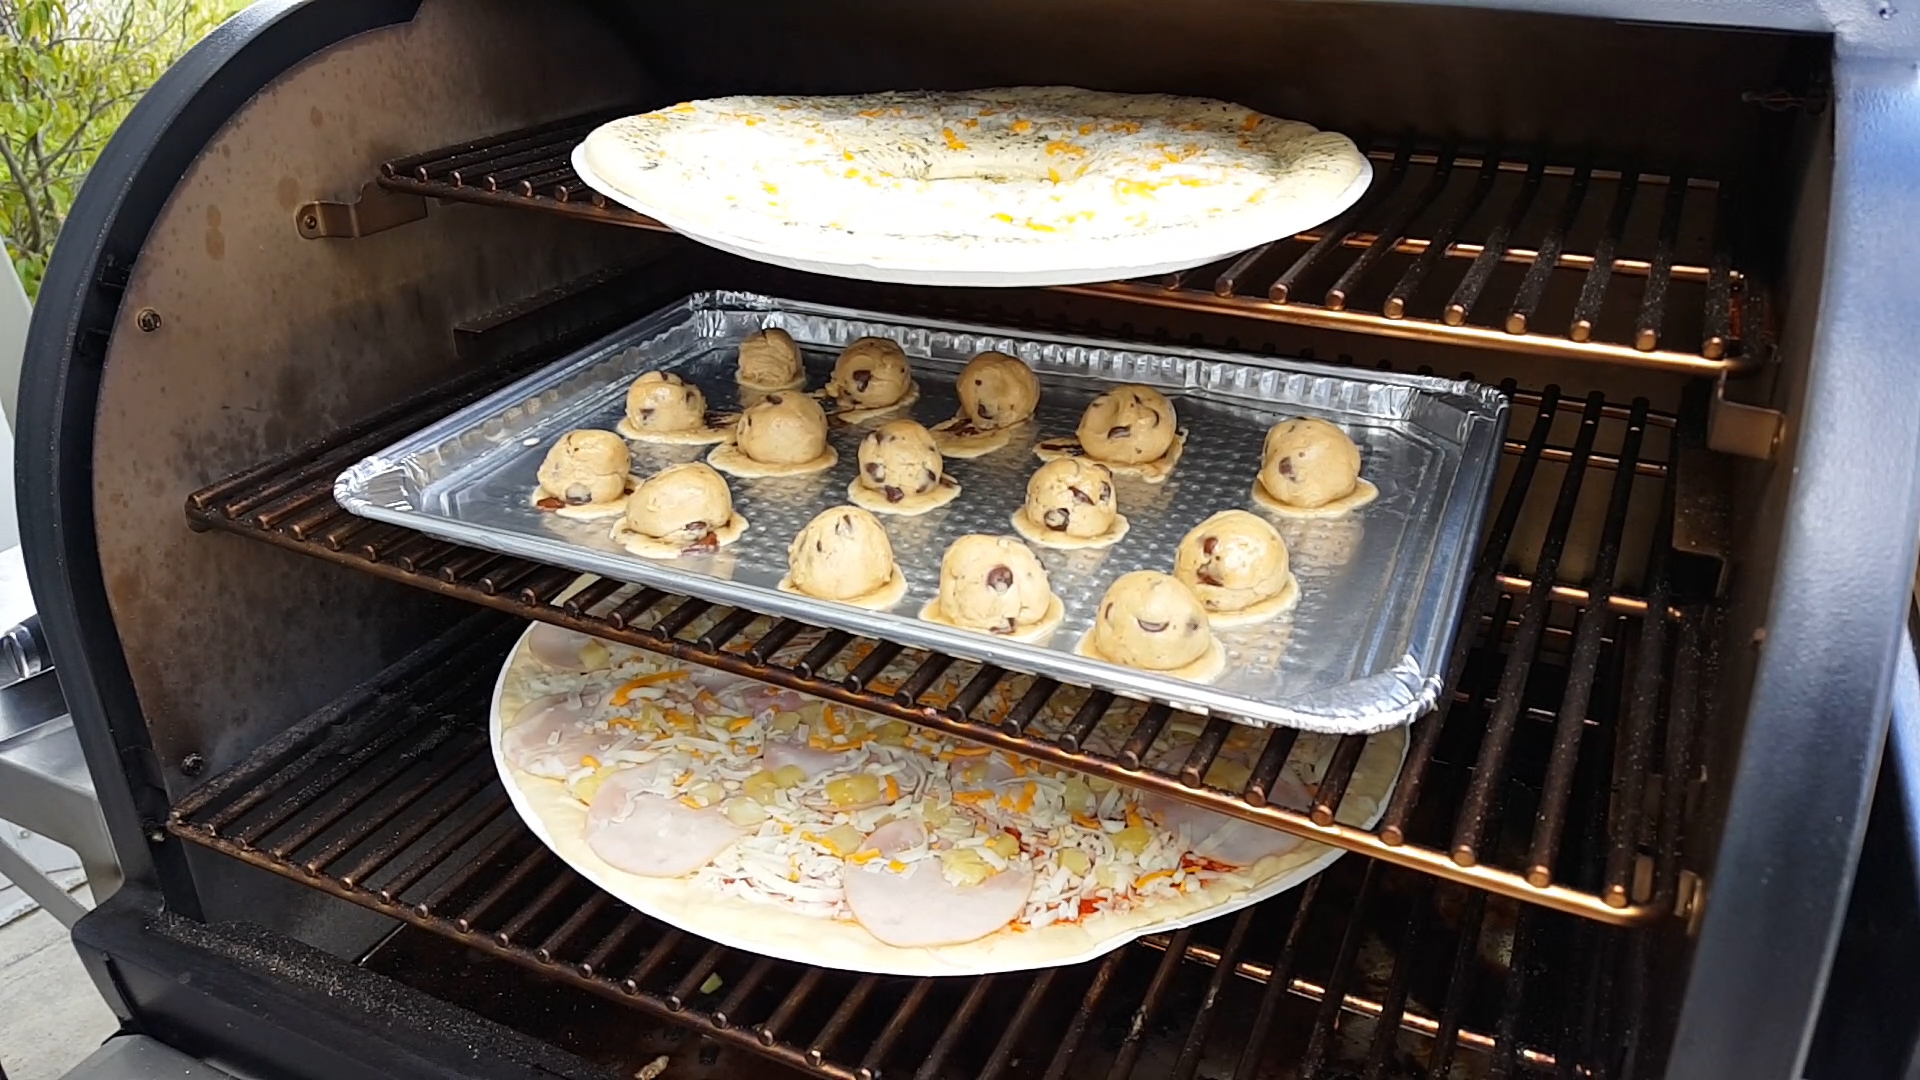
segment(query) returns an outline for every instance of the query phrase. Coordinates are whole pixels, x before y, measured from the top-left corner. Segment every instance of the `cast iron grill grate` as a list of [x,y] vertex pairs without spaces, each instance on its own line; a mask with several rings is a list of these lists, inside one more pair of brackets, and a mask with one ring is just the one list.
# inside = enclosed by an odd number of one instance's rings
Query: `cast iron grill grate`
[[[1231,259],[1158,279],[1068,287],[1068,291],[1205,312],[1222,312],[1308,326],[1700,374],[1744,370],[1756,350],[1742,348],[1743,329],[1760,299],[1731,255],[1734,208],[1716,181],[1641,169],[1552,163],[1538,152],[1467,151],[1404,139],[1370,146],[1376,181],[1354,208],[1317,230],[1255,248]],[[632,227],[664,229],[657,221],[606,200],[580,181],[569,163],[572,151],[595,126],[620,114],[609,113],[571,119],[390,161],[381,166],[377,182],[388,190],[447,200],[534,209]]]
[[[1514,902],[1365,859],[1345,859],[1304,887],[1228,917],[1140,942],[1078,967],[970,978],[913,979],[865,976],[778,961],[694,938],[628,908],[563,866],[516,818],[491,764],[485,719],[493,675],[521,625],[485,613],[473,617],[342,699],[308,718],[182,799],[168,822],[173,834],[397,919],[814,1075],[841,1078],[1224,1076],[1450,1076],[1456,1063],[1481,1072],[1606,1076],[1631,1036],[1629,932]],[[1581,839],[1584,861],[1596,865],[1605,855],[1597,835]]]
[[[1060,704],[1075,691],[1048,680],[606,579],[572,592],[577,572],[444,542],[414,531],[350,516],[331,498],[334,475],[481,391],[469,388],[434,405],[414,403],[282,459],[247,470],[189,496],[186,513],[193,527],[225,530],[522,617],[547,621],[939,729],[953,735],[1161,793],[1443,878],[1609,924],[1643,924],[1674,910],[1681,873],[1677,857],[1686,786],[1661,779],[1686,775],[1696,704],[1700,620],[1670,607],[1663,568],[1672,514],[1668,463],[1657,454],[1675,423],[1638,401],[1627,405],[1508,388],[1516,405],[1488,536],[1470,583],[1440,706],[1413,724],[1407,761],[1380,824],[1365,830],[1334,821],[1368,736],[1343,739],[1310,806],[1278,805],[1267,796],[1296,746],[1296,732],[1274,730],[1244,785],[1229,791],[1203,782],[1231,727],[1228,717],[1204,718],[1205,733],[1176,771],[1142,764],[1171,727],[1167,707],[1125,701],[1096,688],[1083,702]],[[1607,850],[1595,873],[1573,860],[1567,837],[1598,828]],[[1115,754],[1086,745],[1094,728],[1115,725],[1128,734]],[[1637,559],[1646,596],[1615,589]],[[1612,796],[1583,802],[1576,791],[1588,773]],[[1591,565],[1573,568],[1569,549],[1592,550]]]

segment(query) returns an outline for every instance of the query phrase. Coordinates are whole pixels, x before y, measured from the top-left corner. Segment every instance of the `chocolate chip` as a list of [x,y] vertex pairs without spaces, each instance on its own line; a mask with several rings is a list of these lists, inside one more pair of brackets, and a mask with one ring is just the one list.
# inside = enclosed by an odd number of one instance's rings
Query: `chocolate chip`
[[549,496],[538,500],[537,504],[540,508],[548,510],[556,510],[566,505],[560,498]]
[[985,580],[988,587],[996,592],[1006,592],[1012,587],[1014,580],[1014,574],[1007,565],[996,565],[989,570]]
[[824,545],[822,541],[816,539],[815,547],[817,553],[824,553]]
[[773,394],[768,396],[764,399],[768,404],[777,405],[783,403],[784,397],[779,394]]
[[1002,635],[1011,635],[1017,631],[1017,625],[1013,617],[1009,617],[1005,619],[1003,624],[990,628],[991,633]]
[[1199,582],[1211,586],[1220,586],[1225,583],[1216,574],[1212,564],[1208,563],[1201,566],[1196,573],[1196,577]]
[[834,527],[834,532],[838,535],[851,537],[855,531],[851,515],[842,514],[836,521]]
[[712,531],[707,531],[697,540],[685,548],[684,552],[691,555],[710,554],[717,550],[719,546],[717,534]]
[[941,478],[940,474],[931,469],[924,469],[925,479],[918,491],[924,492],[930,490],[940,483]]
[[1110,428],[1107,434],[1107,438],[1111,440],[1125,439],[1130,437],[1130,427],[1124,425],[1116,426]]
[[1197,632],[1200,628],[1200,622],[1196,619],[1189,619],[1186,625],[1187,632],[1192,633]]
[[1295,471],[1293,465],[1293,459],[1289,456],[1281,458],[1277,465],[1277,471],[1284,477],[1290,480],[1295,479]]
[[1046,511],[1043,517],[1043,523],[1050,529],[1054,531],[1066,531],[1071,513],[1065,508],[1053,508]]
[[857,392],[866,392],[872,380],[872,372],[867,369],[860,369],[851,373],[850,378]]
[[1113,605],[1109,603],[1104,606],[1102,613],[1102,618],[1111,619],[1113,612]]
[[1093,505],[1095,500],[1089,496],[1077,486],[1070,486],[1069,491],[1076,502],[1083,505]]
[[683,531],[692,534],[699,534],[709,532],[709,524],[703,520],[690,521],[683,527]]
[[1109,482],[1103,482],[1101,490],[1100,501],[1104,503],[1112,500],[1113,494],[1113,485]]
[[582,484],[570,485],[564,494],[565,501],[571,505],[586,505],[593,502],[591,490]]
[[988,420],[992,419],[992,412],[990,406],[983,402],[976,402],[975,407],[975,411],[978,417],[982,420]]
[[1210,535],[1203,539],[1201,545],[1201,549],[1204,554],[1211,555],[1215,553],[1218,543],[1217,537]]
[[684,391],[684,398],[688,403],[692,403],[696,399],[697,391],[690,387]]
[[1148,418],[1150,422],[1149,426],[1158,427],[1161,422],[1161,416],[1156,409],[1149,407],[1147,413]]
[[864,469],[868,476],[877,482],[883,480],[885,475],[885,470],[883,465],[878,462],[868,462],[864,465]]
[[651,407],[645,407],[640,410],[640,418],[643,422],[651,420],[654,413],[655,409]]
[[1135,621],[1142,630],[1149,633],[1157,633],[1165,631],[1168,627],[1168,623],[1163,621],[1158,622],[1154,622],[1142,619],[1136,617]]
[[897,486],[888,485],[882,488],[886,500],[890,503],[900,503],[905,497],[905,492]]

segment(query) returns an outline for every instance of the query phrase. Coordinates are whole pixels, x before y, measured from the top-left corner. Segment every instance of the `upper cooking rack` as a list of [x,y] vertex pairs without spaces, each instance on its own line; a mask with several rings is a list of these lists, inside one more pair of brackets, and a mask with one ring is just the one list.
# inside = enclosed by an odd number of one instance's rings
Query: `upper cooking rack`
[[[1067,292],[1384,336],[1704,374],[1744,370],[1754,358],[1741,344],[1751,293],[1730,252],[1731,210],[1717,181],[1649,171],[1551,163],[1539,151],[1525,157],[1427,147],[1410,138],[1369,147],[1375,181],[1355,207],[1318,229],[1256,247],[1231,259],[1155,279],[1060,287]],[[377,179],[385,189],[447,200],[527,208],[665,232],[659,221],[609,202],[582,182],[570,166],[571,152],[592,129],[619,112],[574,118],[385,162]]]
[[[1246,785],[1229,791],[1202,783],[1230,730],[1230,719],[1211,717],[1189,758],[1171,773],[1146,766],[1175,713],[1165,704],[1140,705],[1098,690],[1076,708],[1051,705],[1061,685],[999,668],[646,588],[601,615],[593,611],[628,585],[604,578],[563,599],[579,572],[437,540],[416,531],[349,515],[333,500],[333,479],[346,465],[511,380],[516,370],[481,372],[282,458],[229,477],[188,497],[188,523],[237,533],[445,595],[726,670],[1189,802],[1446,878],[1610,924],[1651,922],[1687,899],[1677,858],[1686,786],[1660,779],[1687,775],[1700,659],[1700,620],[1671,609],[1663,568],[1671,516],[1669,464],[1650,451],[1648,433],[1675,423],[1640,400],[1627,405],[1505,387],[1515,403],[1504,448],[1509,464],[1467,594],[1439,705],[1414,723],[1405,767],[1379,825],[1363,830],[1335,821],[1369,735],[1340,741],[1311,806],[1274,805],[1267,796],[1295,749],[1296,730],[1274,729]],[[1651,483],[1660,496],[1643,597],[1615,590],[1635,488]],[[1560,565],[1584,490],[1604,503],[1591,570],[1582,582],[1563,580]],[[1598,757],[1618,784],[1604,823],[1573,821],[1576,765]],[[1604,829],[1609,853],[1599,874],[1568,872],[1562,839],[1587,825]],[[1091,749],[1087,737],[1105,722],[1123,724],[1130,734],[1115,754]],[[1534,487],[1554,492],[1548,521],[1521,520]],[[818,645],[791,662],[778,654],[806,632],[824,633]],[[1016,690],[1002,715],[983,705],[1003,683]],[[1596,445],[1603,425],[1619,436],[1608,452]],[[1064,723],[1035,721],[1066,712]]]

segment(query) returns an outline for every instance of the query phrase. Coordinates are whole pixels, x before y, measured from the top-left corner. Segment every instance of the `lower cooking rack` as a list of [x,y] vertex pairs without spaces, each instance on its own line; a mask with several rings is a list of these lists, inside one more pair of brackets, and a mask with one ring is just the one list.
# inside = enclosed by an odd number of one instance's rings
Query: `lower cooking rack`
[[[1295,748],[1296,731],[1274,729],[1244,787],[1229,791],[1202,782],[1231,729],[1229,718],[1214,717],[1177,771],[1147,766],[1174,713],[1167,705],[1127,702],[1099,688],[1069,709],[1059,702],[1072,691],[1045,679],[646,588],[603,607],[628,585],[600,579],[573,593],[577,572],[448,543],[402,527],[352,517],[332,500],[333,477],[352,463],[486,391],[476,385],[414,400],[334,437],[220,481],[188,497],[190,525],[227,531],[522,617],[546,621],[935,728],[959,737],[1168,795],[1436,876],[1612,925],[1644,924],[1688,908],[1699,884],[1677,861],[1688,789],[1665,778],[1687,776],[1702,665],[1702,614],[1673,607],[1663,572],[1672,518],[1670,465],[1656,451],[1668,443],[1676,420],[1634,403],[1515,389],[1501,482],[1437,708],[1413,724],[1406,764],[1380,822],[1367,830],[1334,821],[1369,735],[1343,738],[1309,807],[1275,804],[1267,795]],[[1592,874],[1572,862],[1567,839],[1587,828],[1604,835],[1604,858]],[[1576,780],[1589,771],[1612,790],[1582,817]],[[1113,754],[1085,745],[1102,724],[1122,723],[1130,734]],[[1612,585],[1643,558],[1644,596],[1627,595]],[[1574,582],[1561,572],[1573,545],[1593,556]],[[782,660],[782,650],[804,633],[820,639],[801,656]]]
[[[1637,1039],[1643,934],[1551,912],[1367,859],[1347,858],[1302,888],[1210,923],[1144,939],[1096,961],[1072,967],[974,978],[870,977],[782,962],[705,942],[629,909],[561,864],[517,819],[491,765],[486,721],[491,683],[521,625],[486,612],[476,615],[185,796],[169,819],[172,834],[724,1043],[747,1048],[804,1074],[858,1080],[891,1077],[1126,1077],[1134,1074],[1253,1077],[1518,1075],[1613,1076]],[[1595,833],[1569,839],[1587,866],[1605,862],[1604,838]],[[1583,799],[1603,802],[1605,777],[1587,777]]]

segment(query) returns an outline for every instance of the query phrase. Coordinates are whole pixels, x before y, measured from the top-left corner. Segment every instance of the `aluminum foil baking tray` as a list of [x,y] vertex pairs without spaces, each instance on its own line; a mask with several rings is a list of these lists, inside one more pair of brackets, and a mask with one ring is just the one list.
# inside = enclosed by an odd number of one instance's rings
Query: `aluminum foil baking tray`
[[[1163,348],[873,313],[735,292],[692,295],[356,464],[336,479],[335,498],[350,512],[473,546],[820,624],[1241,721],[1340,733],[1368,732],[1408,723],[1435,701],[1503,439],[1505,397],[1479,384],[1186,348]],[[734,358],[738,340],[764,325],[784,328],[805,350],[810,387],[823,385],[837,351],[861,335],[890,336],[910,355],[923,395],[910,412],[929,426],[957,411],[951,377],[972,356],[988,348],[1018,355],[1036,370],[1045,389],[1038,415],[1006,448],[984,457],[947,463],[963,490],[956,502],[918,518],[883,517],[910,592],[891,611],[873,612],[778,591],[791,537],[814,513],[844,501],[864,426],[835,426],[839,465],[809,478],[730,480],[736,507],[751,523],[744,538],[713,556],[651,561],[628,553],[608,537],[609,523],[564,520],[530,505],[535,473],[548,447],[568,429],[615,426],[629,382],[645,369],[673,370],[701,387],[714,410],[735,407]],[[1131,569],[1170,569],[1176,543],[1195,523],[1224,508],[1247,507],[1266,428],[1294,414],[1320,416],[1342,425],[1362,448],[1363,474],[1381,488],[1377,501],[1340,519],[1274,521],[1288,544],[1302,596],[1294,612],[1263,625],[1218,631],[1230,663],[1215,683],[1201,684],[1081,657],[1073,651],[1109,581]],[[970,532],[1010,534],[1009,514],[1021,504],[1038,438],[1071,433],[1085,404],[1105,387],[1125,381],[1153,385],[1172,398],[1189,438],[1175,473],[1161,486],[1121,477],[1118,503],[1133,525],[1121,543],[1101,551],[1038,551],[1067,619],[1046,645],[1023,644],[921,621],[916,612],[936,592],[940,557],[952,539]],[[634,445],[637,474],[704,456],[708,447]]]

